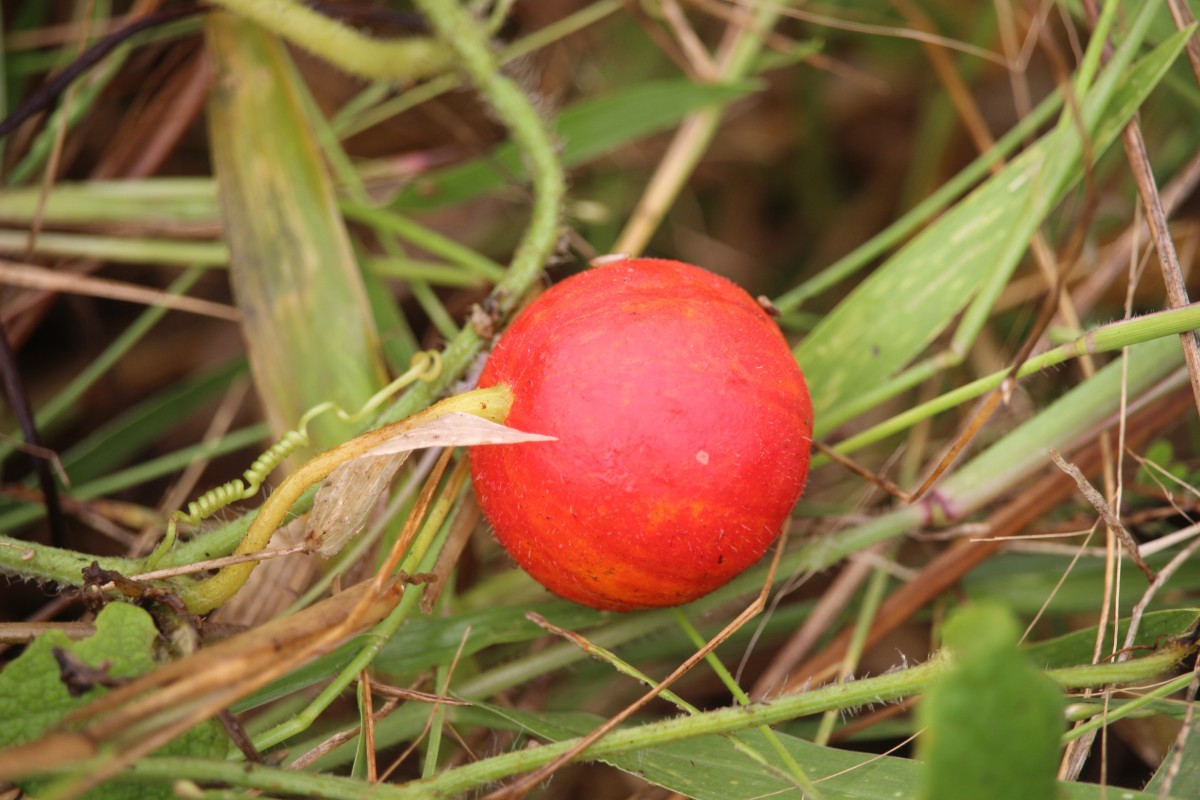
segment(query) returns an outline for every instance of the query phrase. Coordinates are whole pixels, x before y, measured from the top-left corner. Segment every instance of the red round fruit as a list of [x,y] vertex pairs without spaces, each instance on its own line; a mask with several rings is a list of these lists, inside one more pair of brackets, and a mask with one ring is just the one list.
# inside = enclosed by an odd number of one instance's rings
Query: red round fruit
[[725,279],[686,263],[655,259],[632,259],[609,263],[569,278],[549,289],[520,314],[500,340],[482,372],[480,387],[506,383],[514,394],[506,425],[557,437],[558,441],[473,448],[470,458],[477,497],[501,544],[518,564],[553,593],[595,608],[625,610],[681,604],[713,591],[757,561],[776,538],[803,489],[809,464],[813,412],[804,379],[779,328],[745,291]]

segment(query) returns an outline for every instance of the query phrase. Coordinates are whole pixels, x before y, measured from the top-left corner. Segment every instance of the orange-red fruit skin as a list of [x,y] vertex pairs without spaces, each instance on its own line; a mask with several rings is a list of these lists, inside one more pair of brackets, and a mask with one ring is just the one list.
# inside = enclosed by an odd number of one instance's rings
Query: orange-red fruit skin
[[594,608],[620,610],[678,605],[713,591],[760,559],[777,535],[805,486],[810,454],[812,413],[805,381],[778,327],[745,291],[725,279],[685,263],[654,259],[629,259],[594,268],[551,287],[522,312],[499,341],[481,375],[480,386],[508,383],[514,395],[507,425],[557,437],[559,441],[473,448],[470,461],[477,497],[501,544],[518,564],[553,593]]

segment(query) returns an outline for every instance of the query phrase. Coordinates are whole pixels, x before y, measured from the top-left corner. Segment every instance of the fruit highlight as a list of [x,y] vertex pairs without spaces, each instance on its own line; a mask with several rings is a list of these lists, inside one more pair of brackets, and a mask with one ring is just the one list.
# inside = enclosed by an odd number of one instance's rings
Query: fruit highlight
[[718,276],[680,261],[629,259],[609,263],[569,278],[545,292],[519,315],[491,353],[480,380],[480,387],[507,384],[514,395],[506,425],[557,437],[555,442],[473,448],[470,456],[477,497],[501,544],[521,567],[554,593],[592,607],[622,611],[683,604],[713,591],[759,560],[777,536],[804,488],[810,457],[812,409],[804,379],[779,328],[745,290]]

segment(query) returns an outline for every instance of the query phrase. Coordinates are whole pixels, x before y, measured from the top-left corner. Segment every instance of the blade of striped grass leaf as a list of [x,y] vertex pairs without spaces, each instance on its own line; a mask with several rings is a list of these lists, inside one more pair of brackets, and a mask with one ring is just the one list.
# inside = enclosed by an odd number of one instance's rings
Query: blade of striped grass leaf
[[805,301],[822,293],[866,266],[874,259],[902,241],[934,215],[986,175],[992,166],[1007,156],[1041,127],[1061,107],[1062,95],[1057,91],[1046,98],[999,139],[989,151],[980,155],[956,175],[882,231],[864,244],[798,286],[786,292],[773,302],[785,315],[798,307]]
[[[314,137],[334,178],[350,201],[368,202],[369,195],[357,170],[315,100],[298,76],[295,84]],[[364,276],[364,287],[367,291],[369,302],[376,314],[377,330],[390,332],[399,330],[400,341],[415,341],[415,335],[395,300],[382,282],[372,277]],[[410,289],[432,324],[444,338],[453,338],[458,329],[455,321],[435,291],[423,279],[410,282]],[[373,231],[380,247],[388,254],[399,254],[403,252],[391,232],[375,224]],[[439,244],[444,244],[461,252],[468,252],[469,248],[458,246],[447,238],[418,226],[413,226]],[[402,359],[400,365],[407,364],[413,353]],[[354,220],[343,204],[342,211],[350,219]],[[387,355],[391,356],[398,348],[392,347]]]
[[[1137,344],[1182,333],[1200,327],[1200,303],[1111,323],[1090,331],[1072,341],[1028,359],[1017,373],[1017,377],[1026,377],[1086,354],[1095,354],[1114,351]],[[902,431],[923,420],[972,400],[999,386],[1008,375],[1009,370],[1005,369],[977,379],[924,403],[910,408],[882,422],[839,442],[835,448],[838,452],[849,453]],[[873,406],[868,400],[882,401],[886,394],[876,390],[846,405],[857,413]],[[851,411],[839,408],[837,419],[851,418]],[[814,466],[827,461],[823,456],[813,461]]]
[[[208,40],[215,64],[216,82],[209,111],[213,159],[231,257],[231,275],[237,299],[246,316],[244,331],[257,387],[276,432],[288,431],[307,409],[328,399],[354,410],[382,383],[383,370],[369,306],[344,224],[337,211],[333,189],[306,121],[288,56],[280,44],[251,23],[223,14],[212,14],[207,22]],[[315,446],[329,446],[346,439],[351,429],[331,414],[315,419],[311,432]]]
[[[1082,171],[1078,162],[1084,145],[1072,126],[1063,126],[1034,144],[889,259],[831,312],[795,350],[810,380],[819,431],[828,431],[838,418],[821,416],[887,380],[924,349],[980,290],[1001,286],[1024,252],[1032,233]],[[1127,69],[1149,19],[1148,2],[1117,54],[1083,102],[1083,117],[1092,138],[1091,153],[1100,154],[1181,51],[1184,37],[1175,36],[1131,70]]]

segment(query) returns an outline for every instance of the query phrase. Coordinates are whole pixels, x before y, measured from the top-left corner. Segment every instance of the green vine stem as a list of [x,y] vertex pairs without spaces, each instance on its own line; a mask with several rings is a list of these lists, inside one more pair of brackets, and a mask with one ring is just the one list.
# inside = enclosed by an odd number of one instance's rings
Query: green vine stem
[[[460,88],[462,82],[458,76],[449,73],[429,80],[389,100],[379,102],[380,97],[390,91],[391,86],[382,91],[378,83],[368,87],[333,116],[331,123],[339,138],[346,139],[416,106]],[[516,40],[502,49],[497,57],[501,64],[505,65],[594,24],[606,17],[622,10],[622,0],[597,0],[588,5]]]
[[[763,725],[769,725],[834,709],[853,709],[861,706],[894,701],[921,694],[953,665],[953,660],[942,652],[929,661],[906,670],[792,694],[767,703],[729,707],[694,716],[684,716],[615,731],[588,751],[588,759],[608,758],[706,735],[732,733]],[[188,778],[336,800],[362,797],[362,783],[356,780],[244,763],[181,758],[151,758],[141,761],[120,777],[124,780],[150,782]],[[377,800],[419,800],[458,797],[472,789],[539,767],[568,750],[576,740],[566,740],[506,753],[447,771],[434,778],[398,786],[380,784],[372,787],[371,797]],[[1151,680],[1170,670],[1192,651],[1189,647],[1177,643],[1134,661],[1081,666],[1047,671],[1047,675],[1067,691]]]
[[[587,751],[589,758],[604,758],[698,736],[743,730],[752,726],[773,724],[834,709],[852,709],[874,703],[894,701],[921,693],[950,668],[953,660],[943,652],[924,664],[899,672],[792,694],[770,703],[748,707],[735,706],[692,717],[674,718],[629,729],[616,731]],[[570,749],[574,741],[564,741],[501,755],[449,771],[430,781],[412,785],[413,794],[398,794],[394,797],[452,797],[469,788],[481,785],[541,766]],[[1047,671],[1048,675],[1064,688],[1076,689],[1153,679],[1173,667],[1190,652],[1188,647],[1174,646],[1136,661]],[[418,793],[433,788],[430,794]]]
[[216,0],[216,4],[256,23],[265,29],[315,54],[347,72],[370,79],[383,78],[417,80],[445,72],[453,66],[453,57],[449,49],[426,37],[407,37],[398,39],[382,40],[366,36],[345,25],[293,0]]

